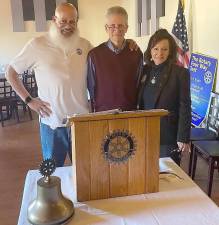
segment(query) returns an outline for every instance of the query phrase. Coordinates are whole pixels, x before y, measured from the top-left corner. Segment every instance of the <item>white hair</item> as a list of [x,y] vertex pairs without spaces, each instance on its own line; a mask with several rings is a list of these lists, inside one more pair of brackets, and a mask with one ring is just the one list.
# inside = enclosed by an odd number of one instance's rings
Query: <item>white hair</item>
[[122,7],[118,6],[116,6],[109,8],[107,11],[106,16],[107,18],[112,15],[120,15],[124,16],[125,19],[127,24],[128,24],[128,15],[126,10]]

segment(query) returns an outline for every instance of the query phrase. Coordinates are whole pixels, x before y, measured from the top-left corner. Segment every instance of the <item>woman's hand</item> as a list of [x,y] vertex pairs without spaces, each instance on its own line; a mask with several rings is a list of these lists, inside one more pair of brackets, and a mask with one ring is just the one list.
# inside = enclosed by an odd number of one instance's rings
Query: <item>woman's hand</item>
[[189,153],[190,151],[191,153],[191,148],[190,143],[177,142],[177,143],[179,150],[180,151]]
[[31,109],[35,111],[42,117],[46,117],[50,116],[52,112],[50,106],[51,105],[47,102],[43,101],[39,98],[32,98],[32,99],[28,104],[28,105]]

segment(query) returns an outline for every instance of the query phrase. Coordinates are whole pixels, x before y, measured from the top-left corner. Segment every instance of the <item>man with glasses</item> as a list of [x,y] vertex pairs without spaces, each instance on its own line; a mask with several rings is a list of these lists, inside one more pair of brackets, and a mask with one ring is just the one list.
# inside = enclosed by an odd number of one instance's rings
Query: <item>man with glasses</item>
[[[66,117],[78,113],[88,113],[89,111],[87,96],[86,75],[87,68],[86,63],[88,53],[92,48],[91,43],[80,37],[79,38],[77,25],[78,19],[76,8],[71,4],[67,3],[61,3],[56,9],[49,32],[28,42],[20,53],[11,61],[6,74],[8,80],[14,89],[21,98],[28,106],[39,114],[40,118],[40,131],[43,159],[54,157],[57,166],[63,166],[67,153],[71,157],[71,137],[70,128],[66,127],[63,121]],[[20,81],[17,75],[26,70],[34,70],[38,87],[38,92],[39,98],[32,98]],[[129,48],[136,48],[135,43],[131,42]]]
[[[76,8],[72,5],[68,3],[61,3],[56,9],[50,29],[47,34],[35,38],[28,42],[20,53],[13,59],[8,68],[6,76],[14,89],[26,104],[40,115],[40,131],[43,159],[54,157],[57,166],[63,166],[67,153],[71,157],[71,141],[70,128],[65,127],[63,123],[63,119],[76,113],[89,113],[86,86],[86,63],[87,55],[92,47],[88,41],[79,37],[77,26],[78,17]],[[17,75],[26,70],[34,70],[38,87],[38,92],[39,98],[32,98],[20,81]]]
[[114,109],[131,110],[135,110],[136,108],[138,80],[141,74],[143,62],[142,52],[139,49],[133,52],[128,47],[125,37],[128,27],[128,16],[126,10],[120,6],[116,6],[108,9],[106,16],[106,20],[105,30],[109,36],[109,40],[101,44],[97,47],[91,50],[88,56],[88,89],[89,91],[92,109],[94,112]]

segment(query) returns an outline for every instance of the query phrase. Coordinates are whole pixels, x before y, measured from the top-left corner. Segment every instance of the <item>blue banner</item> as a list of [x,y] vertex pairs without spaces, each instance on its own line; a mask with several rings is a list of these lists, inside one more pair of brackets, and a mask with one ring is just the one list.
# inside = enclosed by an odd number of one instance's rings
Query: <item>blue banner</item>
[[207,56],[199,54],[194,54],[194,52],[191,56],[189,70],[190,70],[191,80],[191,90],[192,112],[192,125],[196,126],[200,126],[203,121],[205,118],[207,112],[211,94],[212,89],[214,84],[214,80],[217,67],[217,59]]

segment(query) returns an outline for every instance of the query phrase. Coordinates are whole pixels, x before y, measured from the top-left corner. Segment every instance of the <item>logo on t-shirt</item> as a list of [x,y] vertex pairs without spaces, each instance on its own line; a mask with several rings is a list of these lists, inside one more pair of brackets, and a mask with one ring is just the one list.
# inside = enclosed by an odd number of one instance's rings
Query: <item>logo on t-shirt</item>
[[78,48],[77,47],[76,52],[78,55],[82,55],[82,49]]

